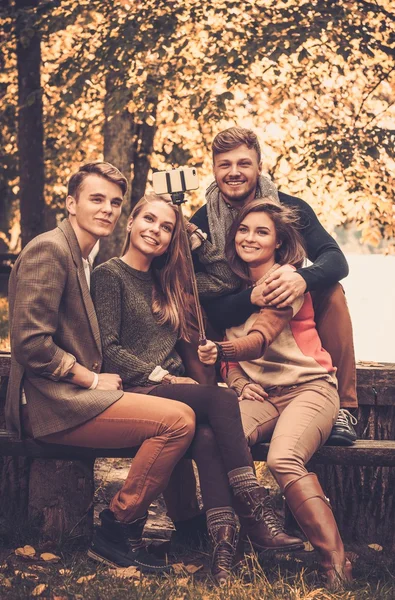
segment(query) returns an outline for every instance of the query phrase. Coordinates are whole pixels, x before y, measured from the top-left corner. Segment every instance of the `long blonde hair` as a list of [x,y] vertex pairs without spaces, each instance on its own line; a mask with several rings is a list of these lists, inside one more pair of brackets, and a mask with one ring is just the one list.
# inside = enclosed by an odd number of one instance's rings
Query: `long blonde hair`
[[[144,195],[135,206],[129,218],[135,218],[147,204],[160,201],[171,207],[176,217],[176,221],[169,246],[164,255],[154,259],[151,265],[154,283],[152,295],[152,310],[160,325],[169,323],[174,331],[178,332],[178,337],[189,341],[186,312],[186,296],[191,293],[191,285],[185,255],[182,226],[178,209],[167,199],[151,192]],[[128,231],[122,251],[121,256],[125,255],[129,249],[131,240],[131,232]]]

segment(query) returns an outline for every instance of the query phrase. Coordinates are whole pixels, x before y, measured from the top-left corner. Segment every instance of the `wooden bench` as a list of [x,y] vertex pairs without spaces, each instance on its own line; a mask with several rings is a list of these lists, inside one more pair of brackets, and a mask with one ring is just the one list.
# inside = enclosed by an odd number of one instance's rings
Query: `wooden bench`
[[[100,458],[133,458],[137,452],[138,447],[116,449],[75,447],[43,443],[30,439],[20,440],[4,429],[0,429],[0,456],[19,457],[27,457],[37,459],[72,460],[79,460],[83,459],[92,460]],[[383,440],[358,440],[352,447],[332,446],[324,446],[316,452],[309,464],[361,466],[395,467],[395,441]],[[252,448],[252,454],[255,461],[266,461],[270,443],[261,443]]]
[[[310,461],[309,468],[317,472],[325,490],[330,499],[343,536],[349,540],[377,542],[394,551],[395,547],[395,426],[395,364],[360,364],[358,368],[359,423],[357,428],[360,439],[351,447],[323,446]],[[50,538],[59,535],[59,530],[67,530],[74,519],[77,524],[73,526],[79,536],[89,537],[92,523],[93,471],[94,460],[98,458],[133,458],[138,448],[116,449],[92,449],[44,444],[30,439],[18,440],[4,429],[0,429],[0,456],[28,461],[29,483],[24,491],[31,516],[45,520],[43,528]],[[0,375],[2,379],[3,401],[6,382],[10,366],[10,355],[0,353]],[[269,444],[258,444],[252,450],[254,461],[266,461]],[[74,489],[71,515],[66,501],[71,495],[65,492],[65,484]],[[9,464],[3,463],[3,470],[8,478]],[[12,467],[15,472],[21,467]]]

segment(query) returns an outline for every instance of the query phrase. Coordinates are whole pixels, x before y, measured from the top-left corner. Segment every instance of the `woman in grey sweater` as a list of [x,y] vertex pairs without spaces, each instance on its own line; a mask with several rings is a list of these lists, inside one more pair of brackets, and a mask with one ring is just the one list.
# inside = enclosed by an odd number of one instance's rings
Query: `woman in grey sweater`
[[[198,468],[209,533],[213,544],[212,573],[218,584],[224,583],[228,576],[235,550],[238,530],[233,504],[236,508],[244,534],[257,549],[300,549],[302,541],[286,534],[274,512],[265,489],[258,484],[242,427],[237,396],[235,391],[216,386],[201,385],[185,375],[182,360],[174,348],[178,339],[188,339],[186,300],[189,289],[189,279],[182,242],[181,224],[177,209],[163,197],[151,194],[143,197],[132,212],[127,225],[127,237],[121,258],[114,258],[96,268],[92,277],[92,292],[101,332],[105,370],[121,374],[124,389],[181,401],[191,407],[196,415],[197,433],[191,447],[193,456]],[[203,262],[215,250],[207,241],[203,246],[200,258]],[[228,270],[224,261],[219,258],[217,266],[219,277],[227,276]],[[225,468],[230,486],[219,485]]]

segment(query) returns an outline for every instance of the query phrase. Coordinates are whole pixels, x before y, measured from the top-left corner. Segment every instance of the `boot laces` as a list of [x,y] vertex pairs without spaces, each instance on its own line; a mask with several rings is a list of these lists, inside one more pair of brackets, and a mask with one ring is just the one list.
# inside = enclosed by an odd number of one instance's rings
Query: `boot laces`
[[215,548],[213,554],[213,564],[217,570],[221,570],[230,571],[232,567],[233,558],[235,553],[235,546],[224,540],[221,540]]
[[350,413],[347,409],[340,409],[338,415],[336,422],[336,425],[338,425],[348,429],[350,428],[350,423],[355,426],[358,422],[355,416]]
[[274,536],[282,532],[283,528],[280,520],[275,512],[270,498],[266,496],[261,502],[257,504],[253,511],[253,515],[256,521],[264,520],[265,524],[268,528],[272,535]]

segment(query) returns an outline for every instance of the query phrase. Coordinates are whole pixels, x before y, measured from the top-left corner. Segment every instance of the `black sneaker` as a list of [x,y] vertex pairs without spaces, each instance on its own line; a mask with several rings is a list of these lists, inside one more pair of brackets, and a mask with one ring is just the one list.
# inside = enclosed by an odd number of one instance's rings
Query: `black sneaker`
[[145,546],[135,549],[125,542],[114,542],[106,537],[99,526],[95,531],[91,547],[88,551],[88,556],[98,562],[106,564],[111,567],[120,568],[126,568],[130,566],[135,566],[143,573],[158,574],[169,573],[172,567],[163,560],[158,558],[154,554],[149,554]]
[[357,438],[356,432],[353,426],[357,424],[357,419],[346,409],[340,409],[337,419],[333,427],[330,435],[326,443],[328,445],[336,445],[349,446],[353,445]]

